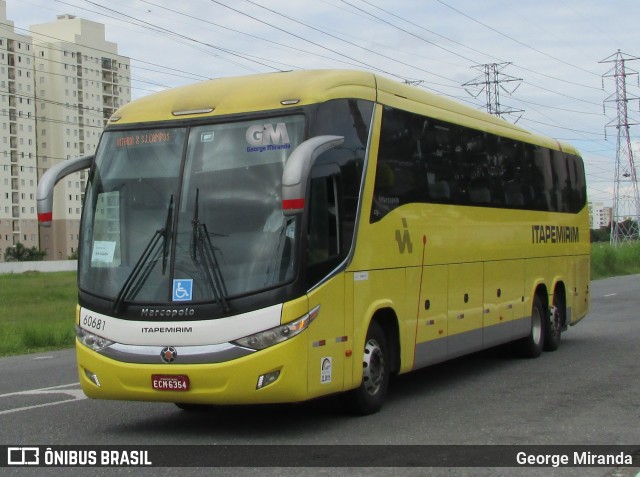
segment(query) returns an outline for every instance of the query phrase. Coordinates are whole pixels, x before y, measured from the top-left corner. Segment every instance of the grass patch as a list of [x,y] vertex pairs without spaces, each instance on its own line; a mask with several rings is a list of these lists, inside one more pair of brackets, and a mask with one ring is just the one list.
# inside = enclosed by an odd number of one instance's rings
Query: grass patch
[[73,346],[75,334],[74,326],[75,310],[77,299],[77,272],[54,272],[50,273],[34,272],[25,273],[0,275],[0,356],[19,354],[65,348]]
[[634,274],[640,273],[640,242],[622,244],[615,248],[606,243],[596,243],[592,244],[591,255],[591,275],[592,279],[596,279],[615,276]]

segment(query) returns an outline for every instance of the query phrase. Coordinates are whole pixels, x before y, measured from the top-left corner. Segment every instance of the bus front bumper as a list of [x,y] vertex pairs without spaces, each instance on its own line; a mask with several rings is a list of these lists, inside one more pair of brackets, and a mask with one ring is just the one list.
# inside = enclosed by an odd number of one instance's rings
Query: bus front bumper
[[[227,362],[206,364],[188,364],[170,363],[144,364],[123,362],[101,355],[77,341],[76,344],[79,378],[82,389],[88,397],[99,399],[130,400],[202,404],[250,404],[304,401],[308,398],[307,383],[307,350],[303,339],[293,338],[269,348]],[[188,382],[188,389],[174,390],[175,384],[170,383],[172,375],[180,383]],[[167,386],[158,386],[158,380],[167,379]]]

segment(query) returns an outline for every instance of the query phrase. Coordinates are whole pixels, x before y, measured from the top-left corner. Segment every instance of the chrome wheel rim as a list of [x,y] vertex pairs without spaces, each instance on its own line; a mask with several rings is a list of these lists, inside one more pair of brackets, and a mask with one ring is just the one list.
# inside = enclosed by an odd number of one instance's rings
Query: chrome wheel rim
[[542,335],[542,317],[538,308],[539,307],[534,307],[532,315],[532,327],[531,334],[533,342],[536,344],[540,343]]
[[364,387],[368,394],[375,395],[380,389],[383,383],[385,371],[385,364],[382,350],[376,340],[370,338],[365,346],[363,358],[363,381]]

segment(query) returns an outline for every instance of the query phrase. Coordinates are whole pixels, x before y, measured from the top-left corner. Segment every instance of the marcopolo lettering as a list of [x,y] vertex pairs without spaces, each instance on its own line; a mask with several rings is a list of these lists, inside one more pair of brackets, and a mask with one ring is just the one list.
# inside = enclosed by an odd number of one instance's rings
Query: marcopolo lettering
[[531,225],[532,237],[532,243],[538,244],[543,243],[579,243],[579,227],[573,226],[551,225]]
[[194,316],[195,312],[196,311],[192,308],[166,309],[156,309],[142,308],[140,315],[143,317],[169,317],[173,318],[178,317]]

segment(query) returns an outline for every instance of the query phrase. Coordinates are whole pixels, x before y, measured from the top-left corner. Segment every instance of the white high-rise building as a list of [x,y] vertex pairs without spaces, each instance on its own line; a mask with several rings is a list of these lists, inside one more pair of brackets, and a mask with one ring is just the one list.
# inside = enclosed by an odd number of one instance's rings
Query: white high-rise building
[[596,203],[589,202],[590,220],[590,228],[596,230],[610,225],[612,217],[612,207],[606,207],[602,202]]
[[[37,227],[35,194],[39,177],[49,168],[62,161],[94,153],[104,124],[116,109],[131,99],[129,58],[118,55],[116,44],[105,40],[105,25],[67,15],[61,15],[53,22],[30,26],[30,37],[11,33],[6,28],[0,29],[0,88],[2,96],[0,123],[0,165],[0,187],[2,202],[0,209],[0,251],[3,259],[6,248],[19,242],[27,247],[36,246],[45,251],[47,260],[66,259],[77,250],[80,217],[87,172],[78,173],[67,177],[56,186],[52,228]],[[0,0],[0,21],[13,28],[13,23],[6,20],[6,3]]]
[[33,50],[30,37],[15,33],[14,24],[6,19],[6,3],[0,0],[0,202],[0,260],[4,260],[4,252],[8,246],[12,246],[19,242],[28,248],[39,245],[35,195],[37,187],[37,154],[34,85],[33,72]]

